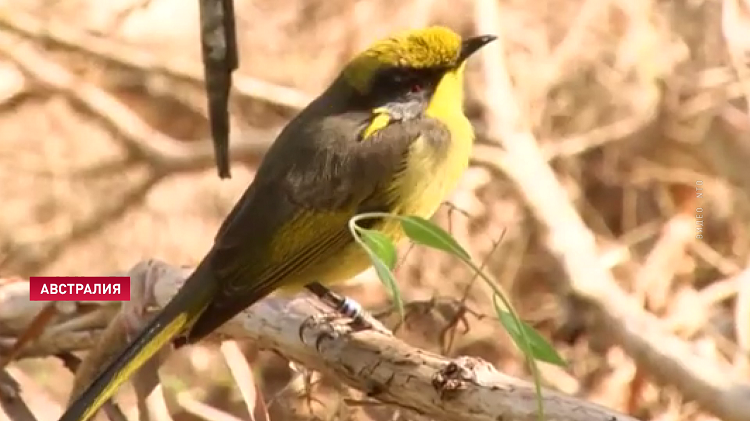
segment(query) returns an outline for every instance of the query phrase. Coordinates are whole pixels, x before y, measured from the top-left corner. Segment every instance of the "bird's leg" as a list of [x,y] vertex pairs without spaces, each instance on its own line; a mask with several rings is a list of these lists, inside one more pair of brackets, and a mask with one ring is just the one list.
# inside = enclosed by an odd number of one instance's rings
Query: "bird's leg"
[[306,289],[315,295],[331,307],[336,311],[345,316],[353,319],[353,325],[363,329],[372,328],[372,323],[366,319],[370,317],[358,302],[348,297],[336,293],[325,286],[318,282],[313,282],[306,285]]

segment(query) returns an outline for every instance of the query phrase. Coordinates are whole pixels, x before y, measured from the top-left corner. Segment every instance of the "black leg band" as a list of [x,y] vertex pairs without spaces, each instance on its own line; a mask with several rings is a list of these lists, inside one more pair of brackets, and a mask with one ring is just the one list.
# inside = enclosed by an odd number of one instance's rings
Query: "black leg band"
[[356,318],[354,319],[360,318],[363,312],[361,305],[354,300],[336,293],[318,282],[314,282],[306,285],[306,289],[331,306],[338,312],[347,317]]

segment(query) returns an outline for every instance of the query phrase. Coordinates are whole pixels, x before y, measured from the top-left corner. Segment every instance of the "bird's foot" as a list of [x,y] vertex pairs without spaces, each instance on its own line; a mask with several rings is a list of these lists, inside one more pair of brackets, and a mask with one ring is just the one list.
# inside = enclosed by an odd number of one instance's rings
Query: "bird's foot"
[[301,342],[306,343],[305,334],[308,329],[312,329],[316,332],[315,339],[315,347],[319,352],[322,344],[327,340],[334,340],[341,335],[349,334],[362,331],[370,330],[382,333],[389,336],[393,333],[388,331],[380,322],[368,313],[363,311],[359,313],[348,321],[343,321],[342,317],[348,317],[337,311],[312,315],[305,320],[300,327],[298,334]]
[[308,343],[305,339],[305,331],[309,329],[316,331],[315,345],[315,349],[319,351],[322,343],[326,340],[332,340],[338,337],[341,332],[333,323],[339,318],[338,314],[327,313],[329,314],[317,314],[309,317],[301,324],[298,334],[301,343]]
[[359,331],[371,329],[387,332],[380,322],[375,319],[371,314],[364,310],[362,306],[355,300],[349,297],[343,296],[332,291],[320,283],[315,282],[307,285],[306,288],[336,311],[337,314],[324,315],[332,321],[342,316],[352,319],[348,326],[354,331]]

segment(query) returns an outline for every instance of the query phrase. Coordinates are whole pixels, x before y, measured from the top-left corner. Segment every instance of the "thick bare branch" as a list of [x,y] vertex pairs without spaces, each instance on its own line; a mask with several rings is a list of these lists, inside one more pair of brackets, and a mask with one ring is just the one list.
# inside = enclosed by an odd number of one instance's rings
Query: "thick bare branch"
[[[372,398],[443,420],[482,420],[531,421],[537,419],[535,388],[527,382],[504,375],[482,359],[463,357],[451,359],[412,347],[386,332],[378,330],[353,331],[344,321],[319,316],[331,312],[323,305],[307,297],[300,296],[290,299],[272,297],[265,299],[240,314],[220,329],[219,333],[234,339],[253,339],[261,348],[270,349],[287,358],[329,375],[350,386],[365,392]],[[130,273],[131,284],[153,286],[143,297],[158,308],[164,306],[181,286],[191,269],[177,268],[154,260],[137,264]],[[599,421],[609,419],[636,421],[611,410],[550,391],[543,391],[547,421]],[[26,283],[15,282],[0,286],[0,297],[14,297],[17,301]],[[50,342],[71,343],[62,339],[71,332],[58,332],[57,337],[45,339]],[[17,310],[14,317],[29,318]],[[0,311],[0,324],[7,322],[2,317],[7,315]],[[30,301],[29,310],[33,313],[36,308]],[[6,293],[5,288],[14,289]]]

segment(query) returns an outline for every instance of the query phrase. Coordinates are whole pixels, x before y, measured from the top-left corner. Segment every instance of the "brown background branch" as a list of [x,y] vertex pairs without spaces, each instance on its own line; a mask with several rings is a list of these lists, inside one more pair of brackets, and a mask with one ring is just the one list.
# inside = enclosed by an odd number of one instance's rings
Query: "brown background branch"
[[[541,367],[549,386],[647,419],[714,420],[721,401],[704,401],[722,388],[703,381],[683,360],[685,348],[703,364],[747,379],[747,301],[742,272],[750,259],[748,220],[747,113],[741,71],[728,55],[724,39],[737,27],[722,27],[722,2],[677,3],[617,1],[608,3],[553,0],[544,9],[530,2],[483,2],[504,8],[495,21],[481,30],[503,35],[505,63],[490,69],[475,61],[468,68],[467,110],[481,133],[474,163],[451,200],[461,212],[444,207],[435,219],[454,234],[512,296],[523,317],[550,339],[571,365],[566,370]],[[139,1],[116,10],[113,2],[70,0],[49,3],[33,0],[0,9],[0,40],[8,41],[0,54],[1,90],[0,196],[4,198],[0,232],[0,271],[4,274],[91,274],[129,265],[140,256],[159,256],[171,262],[195,263],[205,252],[219,223],[246,186],[263,151],[291,114],[328,83],[345,60],[372,40],[402,27],[441,22],[468,34],[478,32],[473,1],[441,2],[416,0],[310,1],[236,0],[241,61],[232,107],[234,180],[216,181],[207,129],[198,43],[197,4],[170,4],[170,0]],[[411,345],[450,356],[477,355],[514,376],[529,377],[520,357],[496,322],[480,316],[493,313],[486,293],[459,264],[439,253],[414,247],[399,264],[397,277],[416,314],[397,333]],[[378,421],[400,417],[397,411],[350,403],[346,390],[336,389],[319,376],[308,387],[303,375],[278,358],[244,349],[264,396],[282,395],[268,408],[271,419],[349,418]],[[581,284],[550,235],[561,235],[568,253],[581,232],[585,243],[595,243],[586,260],[600,260],[607,281],[615,280],[619,297],[636,303],[602,315],[602,304],[581,299]],[[193,379],[230,377],[218,352],[209,344],[170,358],[163,368],[165,394],[175,387],[169,375],[193,385]],[[87,314],[73,323],[90,327],[56,342],[42,336],[26,354],[48,355],[62,347],[86,350],[112,315],[112,307],[72,308]],[[69,375],[48,357],[12,363],[41,385],[47,372],[61,379],[42,388],[52,394],[70,390]],[[219,381],[201,387],[202,399],[229,417],[247,417],[239,395]],[[345,289],[371,309],[388,303],[380,287],[365,276]],[[504,145],[518,138],[513,130],[498,136],[497,125],[514,128],[540,150],[518,154]],[[705,238],[689,238],[691,208],[706,208]],[[554,171],[554,183],[522,178],[513,171],[542,168],[545,160]],[[513,97],[504,101],[493,84],[506,71],[513,82]],[[612,320],[648,324],[648,328],[622,332],[600,322]],[[176,399],[206,417],[191,389]],[[696,384],[710,387],[698,407],[688,400]],[[697,178],[707,183],[701,202],[690,194]],[[467,308],[458,309],[439,296],[464,297]],[[0,345],[13,345],[6,326],[0,325]],[[522,124],[507,123],[515,106]],[[462,311],[466,318],[457,330],[453,322]],[[676,341],[675,349],[653,339]]]

